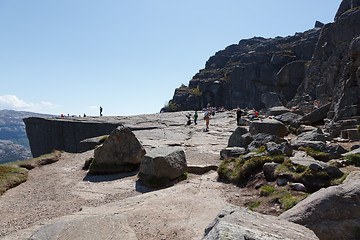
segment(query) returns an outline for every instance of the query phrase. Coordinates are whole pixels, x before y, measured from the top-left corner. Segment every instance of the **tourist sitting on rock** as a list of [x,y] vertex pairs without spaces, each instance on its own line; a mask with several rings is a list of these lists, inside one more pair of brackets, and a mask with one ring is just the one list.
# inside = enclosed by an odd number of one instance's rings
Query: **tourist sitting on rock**
[[252,120],[256,118],[258,118],[258,113],[255,109],[254,115],[252,116],[251,116],[250,120]]
[[188,117],[186,118],[188,119],[186,125],[191,125],[191,114],[189,114],[184,116]]

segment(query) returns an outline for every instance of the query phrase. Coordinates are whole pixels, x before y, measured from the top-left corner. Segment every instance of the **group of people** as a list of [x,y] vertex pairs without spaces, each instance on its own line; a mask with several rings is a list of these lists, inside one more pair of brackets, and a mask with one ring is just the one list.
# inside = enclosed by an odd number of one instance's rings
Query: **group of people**
[[[77,117],[74,115],[70,116],[68,113],[67,116],[63,114],[59,115],[62,117]],[[103,109],[100,105],[100,116],[103,116],[102,111],[103,113]],[[84,112],[83,117],[86,117],[86,115]],[[81,117],[81,115],[77,116],[80,117]]]
[[[211,117],[215,115],[215,112],[223,112],[227,111],[224,107],[220,107],[219,106],[218,111],[216,107],[210,107],[210,103],[206,106],[208,107],[203,109],[204,113],[204,118],[206,126],[205,131],[209,131],[209,125]],[[241,118],[244,112],[245,111],[247,114],[248,110],[246,107],[243,112],[243,110],[239,107],[241,106],[237,106],[236,110],[236,114],[237,126],[241,125]],[[257,110],[253,109],[253,115],[251,115],[250,119],[251,121],[259,117],[259,113]],[[196,110],[193,116],[194,124],[197,125],[197,121],[199,116],[197,111]],[[315,99],[314,103],[314,107],[313,109],[315,110],[319,108],[319,101]],[[188,120],[187,124],[190,125],[191,123],[191,115],[188,115]],[[299,109],[295,108],[295,107],[290,110],[295,111]]]
[[[208,106],[208,108],[204,109],[203,108],[204,113],[204,117],[203,118],[205,121],[206,127],[204,131],[209,131],[209,127],[211,116],[215,116],[215,114],[216,108],[212,108]],[[242,110],[239,106],[237,106],[236,113],[237,125],[240,125],[241,123],[241,117],[244,112]],[[194,124],[197,125],[197,121],[199,117],[198,113],[196,110],[193,116],[193,118]],[[257,111],[254,109],[253,108],[254,114],[249,118],[252,120],[258,117],[259,115],[258,111]],[[186,115],[187,119],[188,117],[187,125],[190,125],[191,123],[191,115]],[[246,113],[248,111],[247,108],[245,109]],[[221,108],[224,109],[226,108]]]

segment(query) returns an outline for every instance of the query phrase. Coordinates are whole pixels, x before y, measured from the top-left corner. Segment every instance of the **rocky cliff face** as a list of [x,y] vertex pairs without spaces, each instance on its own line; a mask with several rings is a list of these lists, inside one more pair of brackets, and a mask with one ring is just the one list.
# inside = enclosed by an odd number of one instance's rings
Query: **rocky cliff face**
[[218,52],[207,61],[205,69],[196,74],[190,82],[188,87],[184,86],[176,89],[173,99],[169,101],[169,105],[163,109],[169,111],[197,109],[203,108],[209,103],[213,106],[224,106],[229,109],[237,106],[255,108],[259,109],[265,107],[262,97],[272,92],[279,96],[281,103],[290,107],[298,107],[305,112],[311,111],[315,100],[320,101],[320,106],[331,104],[328,116],[327,130],[335,135],[346,125],[355,126],[360,123],[360,0],[342,0],[333,22],[323,26],[317,22],[314,29],[288,37],[277,37],[272,39],[256,38],[242,40],[237,44],[232,45],[223,50]]
[[85,118],[47,118],[31,117],[23,119],[26,125],[26,131],[30,144],[31,150],[33,157],[37,157],[43,154],[49,153],[53,150],[63,150],[69,152],[80,152],[80,141],[84,140],[84,139],[108,134],[118,126],[123,126],[117,119],[101,118],[93,118],[89,117]]
[[[257,37],[250,39],[242,40],[237,44],[229,46],[225,49],[218,52],[207,61],[205,68],[199,71],[191,80],[188,87],[184,86],[176,89],[173,99],[169,101],[169,106],[163,110],[181,110],[200,109],[204,107],[209,103],[213,106],[224,106],[227,108],[233,108],[239,105],[242,107],[253,107],[259,109],[264,106],[261,100],[262,93],[275,92],[280,96],[281,101],[285,103],[291,100],[296,95],[296,90],[303,79],[305,69],[313,54],[316,43],[318,39],[321,28],[318,27],[302,33],[297,33],[293,36],[283,37],[279,37],[268,39]],[[322,26],[318,22],[316,26]]]
[[332,128],[336,123],[345,119],[354,118],[355,122],[360,119],[360,1],[356,1],[344,0],[341,4],[339,9],[336,15],[334,23],[327,24],[323,27],[316,46],[313,57],[305,74],[305,77],[300,86],[295,97],[288,106],[298,105],[302,108],[310,106],[315,99],[320,101],[321,106],[331,102],[331,106],[328,116],[329,122],[328,129]]

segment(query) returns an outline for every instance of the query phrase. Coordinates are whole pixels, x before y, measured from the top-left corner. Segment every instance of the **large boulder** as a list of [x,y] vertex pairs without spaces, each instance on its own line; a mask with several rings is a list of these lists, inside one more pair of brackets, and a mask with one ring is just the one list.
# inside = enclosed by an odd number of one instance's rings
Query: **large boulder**
[[275,180],[274,175],[274,174],[276,167],[280,165],[279,163],[272,162],[268,162],[263,165],[263,172],[265,177],[267,181],[273,181]]
[[254,135],[253,141],[248,145],[248,151],[252,151],[258,148],[259,148],[269,142],[273,142],[277,144],[279,144],[283,142],[286,142],[286,140],[277,136],[273,135],[272,135],[261,133]]
[[227,206],[220,212],[216,218],[205,230],[203,240],[232,239],[250,239],[254,240],[271,239],[282,239],[303,240],[318,239],[312,231],[304,227],[287,221],[281,220],[273,216],[260,214],[241,207],[231,206]]
[[287,108],[283,106],[277,106],[275,107],[269,108],[266,115],[269,116],[276,116],[286,113],[291,111]]
[[283,142],[279,144],[277,144],[274,142],[268,142],[264,144],[267,151],[270,155],[278,155],[283,154],[287,156],[291,156],[293,151],[292,147],[291,146],[288,142]]
[[246,147],[251,141],[246,144],[246,142],[242,136],[243,135],[249,132],[248,131],[245,127],[237,127],[234,132],[230,135],[228,142],[228,147]]
[[292,147],[296,150],[301,147],[305,148],[309,147],[317,150],[325,152],[327,148],[327,144],[321,141],[316,141],[302,140],[298,139],[300,140],[292,140],[290,143]]
[[228,143],[228,147],[242,147],[246,148],[253,140],[253,137],[249,134],[247,129],[243,127],[237,127],[237,129],[233,132],[229,138]]
[[332,104],[328,103],[318,109],[315,110],[304,116],[300,119],[300,122],[307,124],[312,124],[317,123],[323,121],[326,117],[331,105]]
[[266,133],[264,134],[274,135],[279,137],[283,137],[287,135],[288,131],[285,125],[282,123],[276,120],[267,118],[268,119],[257,120],[252,122],[249,129],[249,132],[253,135],[260,133]]
[[155,183],[154,185],[166,185],[170,180],[174,180],[180,177],[186,172],[187,168],[187,163],[184,151],[183,149],[175,147],[161,147],[153,149],[143,156],[140,166],[139,173],[139,177],[142,182],[146,185],[152,185],[151,181],[152,182],[158,182],[159,184]]
[[298,135],[298,139],[300,140],[311,141],[317,141],[326,142],[326,138],[324,134],[320,128],[316,128],[318,129],[309,132],[305,132]]
[[222,149],[220,153],[220,157],[223,161],[223,159],[235,158],[239,157],[239,156],[247,153],[246,149],[242,147],[229,147]]
[[309,228],[314,231],[317,236],[321,239],[333,240],[342,239],[352,240],[359,239],[360,219],[360,176],[359,172],[353,172],[348,177],[343,184],[322,189],[314,193],[299,203],[294,207],[280,215],[278,218],[300,224]]
[[294,156],[292,157],[290,157],[290,161],[295,165],[301,165],[307,167],[308,167],[312,164],[314,164],[318,165],[322,168],[326,168],[328,165],[325,163],[314,159],[313,157],[309,156],[306,155],[305,152],[296,152]]
[[275,119],[279,120],[280,121],[285,124],[291,124],[289,125],[298,127],[298,123],[302,117],[302,116],[296,113],[292,112],[287,112],[285,113],[284,113],[275,117]]
[[89,174],[108,174],[113,173],[128,172],[136,170],[139,166],[142,158],[145,155],[146,151],[130,129],[125,127],[120,126],[113,130],[109,136],[105,141],[103,145],[95,149],[94,154],[94,159],[91,164],[89,168]]

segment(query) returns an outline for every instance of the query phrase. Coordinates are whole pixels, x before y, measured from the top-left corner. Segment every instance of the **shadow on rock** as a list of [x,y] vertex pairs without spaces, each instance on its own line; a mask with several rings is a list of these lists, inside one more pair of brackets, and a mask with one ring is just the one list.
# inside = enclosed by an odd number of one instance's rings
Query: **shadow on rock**
[[103,182],[119,180],[120,179],[137,175],[138,171],[132,171],[134,172],[122,173],[115,174],[99,175],[93,175],[88,173],[83,179],[83,181],[96,182]]
[[136,185],[135,187],[136,191],[142,193],[146,193],[162,189],[163,188],[150,188],[145,186],[141,183],[139,179],[136,181]]

